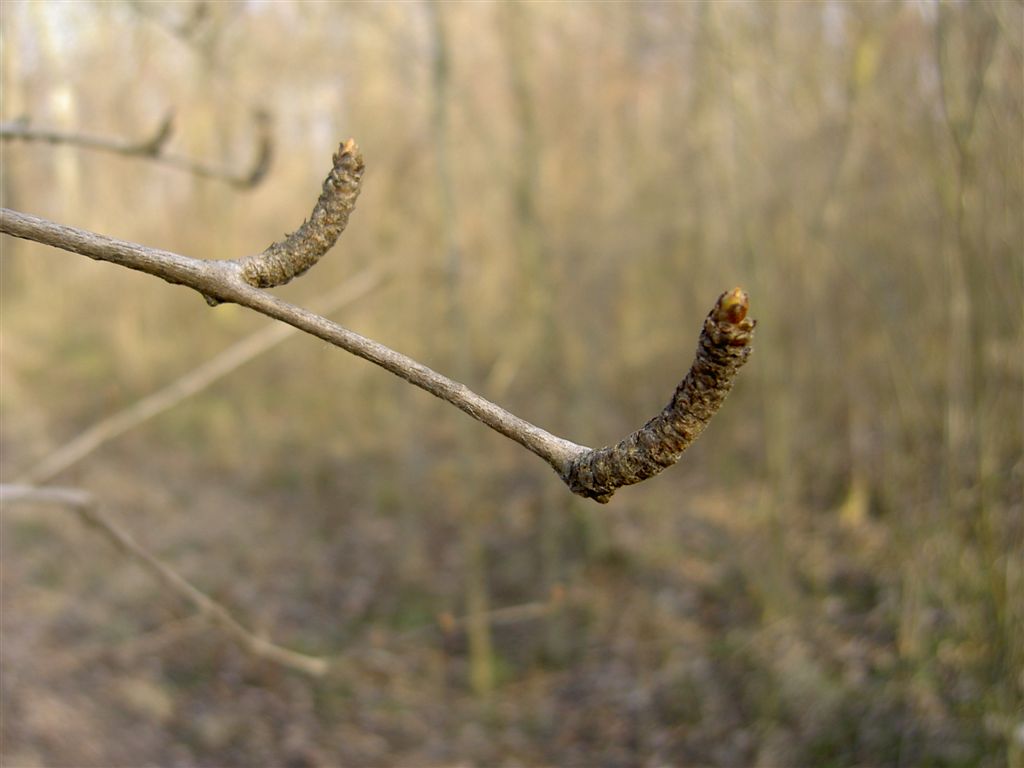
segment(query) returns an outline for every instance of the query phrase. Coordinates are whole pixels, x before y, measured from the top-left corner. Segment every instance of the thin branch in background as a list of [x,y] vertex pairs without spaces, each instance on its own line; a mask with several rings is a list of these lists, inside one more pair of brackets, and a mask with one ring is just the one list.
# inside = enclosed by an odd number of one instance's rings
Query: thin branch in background
[[325,676],[330,670],[330,662],[323,658],[309,655],[282,647],[254,634],[235,618],[227,608],[194,585],[138,543],[125,531],[104,514],[92,494],[77,489],[20,485],[0,485],[0,500],[4,505],[22,503],[45,503],[56,504],[72,509],[86,523],[100,532],[119,550],[133,559],[154,575],[168,588],[189,602],[236,641],[241,648],[256,657],[317,678]]
[[[199,613],[144,634],[118,647],[85,651],[82,656],[86,661],[107,654],[130,654],[141,649],[158,647],[191,629],[198,617],[211,621],[233,639],[242,650],[257,658],[315,678],[341,673],[350,659],[364,654],[358,649],[330,656],[314,656],[285,648],[251,632],[223,605],[201,590],[140,544],[102,511],[93,495],[80,489],[12,484],[0,484],[0,505],[6,508],[13,504],[53,504],[73,510],[86,524],[103,534],[118,550],[137,562],[173,592],[197,608]],[[548,601],[509,606],[486,612],[482,618],[493,625],[507,625],[539,618],[562,609],[568,600],[564,590],[555,590]],[[421,639],[423,635],[439,632],[443,637],[464,629],[475,616],[454,617],[442,613],[437,622],[402,634],[397,639],[406,641]],[[75,667],[82,659],[77,656],[70,666]]]
[[[16,482],[30,484],[41,484],[47,482],[103,445],[205,389],[242,365],[274,347],[296,332],[295,327],[274,323],[239,341],[210,360],[149,395],[95,423],[26,471]],[[382,284],[386,275],[376,268],[367,268],[331,291],[312,300],[309,306],[324,314],[330,314],[364,297]]]
[[173,112],[168,111],[155,131],[149,137],[139,140],[46,129],[33,127],[28,117],[22,117],[12,122],[0,124],[0,140],[7,141],[13,140],[54,144],[65,144],[130,156],[155,158],[163,151],[173,132]]
[[273,154],[273,142],[270,127],[271,122],[269,114],[263,110],[254,110],[253,115],[257,146],[253,161],[247,169],[240,170],[168,152],[167,145],[173,132],[173,113],[168,113],[152,136],[142,140],[135,140],[31,127],[28,117],[0,125],[0,140],[35,142],[66,145],[109,152],[126,156],[144,158],[201,177],[222,181],[241,189],[252,189],[264,179],[270,167]]
[[[563,610],[568,605],[570,597],[578,601],[579,595],[570,595],[563,587],[559,586],[552,590],[548,600],[530,602],[489,610],[482,616],[491,627],[504,626],[541,619]],[[415,637],[435,631],[444,636],[450,636],[459,632],[466,631],[474,617],[470,615],[456,618],[449,613],[441,613],[434,624],[412,630],[402,635],[402,639]]]
[[212,163],[188,157],[169,154],[160,155],[153,159],[163,164],[187,172],[195,176],[223,181],[239,189],[248,190],[258,185],[265,177],[271,165],[274,147],[271,130],[271,119],[268,112],[258,109],[253,111],[253,118],[257,139],[257,149],[252,162],[247,170],[237,170],[216,163]]
[[659,415],[618,443],[595,451],[550,433],[513,414],[454,381],[408,357],[300,307],[291,305],[252,285],[248,269],[273,251],[276,266],[268,273],[272,281],[301,273],[331,246],[344,227],[356,199],[362,174],[362,157],[351,139],[340,147],[312,219],[274,251],[275,245],[260,255],[241,260],[206,261],[110,238],[8,209],[0,209],[0,232],[125,266],[198,291],[210,304],[233,302],[282,321],[382,367],[451,404],[544,459],[575,494],[606,503],[617,488],[645,480],[677,461],[722,405],[739,370],[749,356],[755,323],[748,316],[749,300],[740,288],[722,294],[705,320],[700,334],[696,359],[668,405]]

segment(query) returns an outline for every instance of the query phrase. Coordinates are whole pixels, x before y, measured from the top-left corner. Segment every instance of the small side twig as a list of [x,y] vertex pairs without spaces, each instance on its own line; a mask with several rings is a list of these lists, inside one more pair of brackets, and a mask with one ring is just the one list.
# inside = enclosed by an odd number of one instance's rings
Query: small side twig
[[259,289],[282,285],[311,268],[335,243],[344,230],[359,194],[365,163],[354,141],[349,138],[334,155],[332,169],[323,184],[322,191],[309,220],[303,223],[300,228],[280,242],[276,242],[258,254],[239,259],[243,280]]
[[25,485],[0,485],[0,503],[52,503],[62,505],[75,511],[83,521],[100,532],[118,549],[133,559],[158,578],[164,585],[189,602],[228,634],[244,650],[252,655],[313,677],[322,678],[331,670],[331,663],[327,659],[287,649],[252,633],[224,607],[138,543],[125,531],[104,514],[91,494],[77,489],[29,486]]

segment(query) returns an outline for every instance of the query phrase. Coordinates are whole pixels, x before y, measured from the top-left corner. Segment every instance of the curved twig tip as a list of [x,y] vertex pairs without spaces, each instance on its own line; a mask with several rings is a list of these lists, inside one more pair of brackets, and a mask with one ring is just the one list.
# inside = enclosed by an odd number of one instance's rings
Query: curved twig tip
[[756,322],[748,317],[749,297],[742,289],[736,288],[721,295],[705,319],[694,362],[670,401],[658,415],[615,445],[583,452],[573,459],[563,479],[574,493],[605,503],[619,487],[640,482],[653,476],[675,463],[701,433],[721,406],[731,388],[736,375],[749,356]]
[[239,260],[243,278],[251,285],[261,288],[282,285],[311,268],[335,243],[346,226],[359,194],[364,170],[364,161],[354,140],[350,138],[339,146],[338,152],[333,155],[332,169],[324,182],[321,194],[308,221],[282,241],[274,243],[262,252]]

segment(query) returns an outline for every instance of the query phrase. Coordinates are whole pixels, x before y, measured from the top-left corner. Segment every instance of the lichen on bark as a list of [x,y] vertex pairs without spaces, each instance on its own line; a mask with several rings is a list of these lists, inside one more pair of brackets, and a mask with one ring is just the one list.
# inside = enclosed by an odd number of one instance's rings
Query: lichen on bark
[[749,357],[755,321],[747,317],[750,300],[745,292],[738,288],[721,295],[704,322],[693,364],[664,409],[642,427],[614,445],[581,453],[572,460],[564,478],[573,493],[607,503],[617,488],[646,480],[677,462],[681,455],[700,434],[721,406],[732,386],[736,373]]

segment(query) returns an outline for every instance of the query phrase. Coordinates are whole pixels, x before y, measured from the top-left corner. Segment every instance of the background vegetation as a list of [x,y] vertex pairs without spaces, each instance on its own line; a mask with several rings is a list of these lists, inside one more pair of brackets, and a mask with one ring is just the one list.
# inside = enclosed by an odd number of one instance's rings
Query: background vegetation
[[[222,258],[257,252],[307,216],[338,141],[354,135],[368,162],[363,194],[343,240],[310,274],[279,292],[299,304],[370,264],[393,271],[389,284],[339,315],[341,322],[421,360],[559,435],[594,446],[616,440],[659,409],[689,364],[701,320],[721,290],[743,284],[759,322],[754,354],[722,412],[679,466],[601,506],[571,497],[541,461],[426,394],[321,342],[297,337],[67,471],[55,482],[90,489],[142,541],[277,642],[312,653],[345,653],[344,676],[319,684],[248,657],[61,508],[3,511],[3,765],[349,765],[420,764],[1021,765],[1024,742],[1024,522],[1024,156],[1024,7],[1018,2],[815,3],[444,4],[3,2],[3,121],[141,138],[175,109],[174,150],[244,168],[254,153],[253,108],[271,112],[276,158],[265,183],[248,192],[143,161],[67,147],[3,143],[3,205],[95,231],[192,255]],[[203,362],[268,321],[232,306],[209,310],[196,295],[109,265],[3,238],[0,471],[8,482],[90,424]]]

